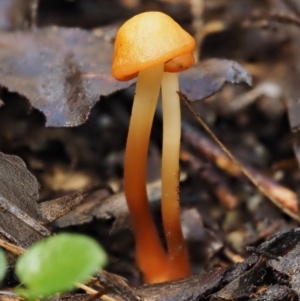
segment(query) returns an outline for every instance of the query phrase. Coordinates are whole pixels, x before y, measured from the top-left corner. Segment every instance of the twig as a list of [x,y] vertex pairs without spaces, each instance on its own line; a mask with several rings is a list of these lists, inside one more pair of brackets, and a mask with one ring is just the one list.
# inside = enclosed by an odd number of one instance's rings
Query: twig
[[203,162],[197,157],[191,153],[183,147],[181,147],[181,160],[190,164],[189,168],[193,173],[197,173],[197,175],[201,180],[202,182],[207,183],[210,191],[222,204],[224,206],[229,209],[233,209],[237,207],[239,203],[238,197],[236,197],[228,186],[226,182],[225,176],[220,174],[220,171],[218,172],[215,167],[209,166],[206,167],[204,162]]
[[[258,190],[270,200],[279,208],[285,213],[293,219],[299,223],[300,223],[300,217],[291,210],[282,204],[284,203],[279,202],[272,192],[262,185],[261,181],[257,180],[257,178],[253,175],[252,170],[250,173],[249,169],[240,164],[230,151],[225,147],[222,143],[209,128],[197,113],[193,109],[190,105],[188,100],[185,95],[180,92],[178,92],[181,99],[189,110],[199,123],[204,129],[213,139],[221,149],[230,159],[235,165],[237,169],[234,169],[234,173],[238,174],[238,170],[239,170],[256,186]],[[226,168],[226,164],[229,164],[228,159],[222,158],[221,162],[217,165],[220,167]],[[292,193],[291,191],[279,186],[285,190],[283,191]]]
[[[95,290],[89,287],[84,284],[80,283],[77,283],[75,284],[77,288],[79,288],[83,290],[87,293],[91,295],[98,294],[98,291]],[[101,298],[102,299],[105,301],[116,301],[115,299],[110,297],[106,295],[102,295]]]
[[297,26],[300,27],[300,18],[290,15],[279,13],[274,13],[270,15],[270,19],[278,22],[288,24],[292,24]]
[[228,247],[225,247],[223,251],[224,255],[234,263],[239,263],[244,261],[244,259],[241,255],[233,253]]
[[14,254],[18,255],[18,256],[23,254],[26,250],[21,247],[18,246],[8,242],[2,239],[0,239],[0,246]]

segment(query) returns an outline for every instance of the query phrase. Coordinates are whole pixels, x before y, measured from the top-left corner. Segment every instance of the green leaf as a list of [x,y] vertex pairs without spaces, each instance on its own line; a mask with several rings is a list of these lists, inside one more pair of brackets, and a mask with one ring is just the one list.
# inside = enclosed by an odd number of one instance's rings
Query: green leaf
[[103,249],[92,239],[86,236],[75,234],[58,234],[58,235],[48,238],[30,247],[17,261],[15,270],[18,277],[25,287],[20,289],[19,292],[23,297],[30,299],[47,297],[55,293],[69,290],[73,287],[75,282],[85,281],[88,277],[96,272],[105,265],[107,261],[107,257]]
[[7,266],[7,263],[6,258],[4,253],[0,248],[0,284],[3,279],[4,278]]

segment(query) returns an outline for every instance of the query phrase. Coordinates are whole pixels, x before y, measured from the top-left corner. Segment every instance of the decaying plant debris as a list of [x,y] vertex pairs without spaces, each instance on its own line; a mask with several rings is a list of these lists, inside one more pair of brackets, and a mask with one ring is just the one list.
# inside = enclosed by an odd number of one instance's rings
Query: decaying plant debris
[[[299,146],[300,6],[297,0],[245,0],[201,0],[105,1],[87,0],[67,1],[45,0],[14,1],[2,0],[0,4],[0,204],[0,245],[16,247],[6,251],[12,266],[18,253],[47,236],[60,231],[74,231],[93,236],[104,246],[111,260],[105,271],[75,292],[56,297],[50,300],[86,301],[97,300],[236,300],[298,300],[300,296],[299,276],[299,166],[300,150]],[[134,81],[123,83],[115,81],[110,73],[114,37],[117,29],[124,20],[137,13],[148,10],[160,10],[170,15],[198,39],[197,64],[180,76],[181,94],[189,100],[195,116],[182,104],[181,184],[182,228],[187,242],[194,276],[169,283],[142,286],[140,273],[134,262],[134,244],[122,184],[124,150],[132,102]],[[161,226],[159,206],[160,196],[161,111],[158,107],[150,144],[147,188],[151,207],[160,230]],[[195,118],[197,113],[236,159],[256,179],[256,187],[225,154],[213,138],[207,134]],[[9,272],[0,292],[0,299],[6,301],[19,300],[10,292],[18,283]]]

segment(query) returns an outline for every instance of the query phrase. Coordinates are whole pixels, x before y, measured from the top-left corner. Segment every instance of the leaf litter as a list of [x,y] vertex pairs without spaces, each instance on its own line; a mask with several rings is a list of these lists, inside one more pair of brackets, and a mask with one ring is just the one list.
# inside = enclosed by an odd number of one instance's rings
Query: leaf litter
[[[16,201],[2,196],[3,207],[10,205],[9,214],[20,223],[20,229],[28,235],[28,227],[32,232],[32,223],[48,227],[47,221],[53,221],[50,230],[55,231],[63,227],[89,232],[98,237],[115,257],[117,264],[112,261],[110,271],[126,276],[133,283],[138,283],[138,273],[132,262],[132,236],[128,230],[129,222],[121,182],[123,144],[113,143],[120,139],[125,141],[123,134],[113,129],[127,128],[132,94],[130,89],[109,95],[133,84],[129,83],[117,87],[110,84],[109,63],[113,44],[95,32],[71,28],[47,27],[42,29],[3,33],[4,39],[0,38],[0,57],[1,61],[0,84],[5,88],[27,98],[31,105],[44,113],[47,119],[46,125],[58,127],[85,124],[75,129],[55,130],[42,128],[41,124],[31,121],[38,129],[39,135],[29,138],[29,131],[22,138],[16,135],[21,127],[4,128],[0,138],[7,142],[5,150],[23,157],[42,183],[42,189],[46,190],[43,173],[53,173],[53,179],[58,175],[57,170],[66,170],[66,175],[88,167],[89,181],[94,183],[99,181],[106,184],[87,189],[64,192],[57,190],[49,201],[32,206],[37,213],[28,212]],[[218,152],[214,158],[215,146],[198,151],[193,143],[212,144],[202,133],[195,139],[185,138],[181,155],[185,177],[181,184],[181,196],[186,225],[193,229],[192,216],[198,228],[208,230],[202,244],[193,244],[193,251],[198,254],[207,253],[211,257],[193,258],[193,265],[197,267],[197,276],[171,283],[136,288],[136,295],[151,300],[175,300],[185,298],[192,300],[278,300],[291,300],[298,297],[297,276],[292,278],[290,273],[295,268],[288,263],[297,260],[297,245],[298,229],[286,231],[267,240],[275,231],[296,227],[297,223],[291,221],[247,185],[238,170]],[[293,56],[284,52],[289,50],[288,40],[296,41],[292,28],[281,26],[283,18],[270,17],[269,8],[282,9],[281,2],[269,4],[267,9],[258,1],[247,1],[247,11],[237,3],[232,4],[225,1],[214,1],[207,4],[205,9],[208,19],[218,16],[225,24],[219,32],[211,33],[201,43],[201,60],[191,71],[181,75],[181,91],[190,99],[197,100],[210,97],[204,101],[193,103],[210,127],[220,133],[235,155],[241,156],[246,167],[256,171],[255,177],[262,177],[272,192],[277,187],[291,187],[290,192],[294,197],[293,211],[297,211],[297,169],[294,163],[284,159],[292,154],[287,142],[288,130],[281,101],[288,68],[282,67],[280,60],[293,64]],[[254,85],[272,82],[280,93],[253,93],[251,101],[236,111],[230,109],[230,105],[242,95],[247,100],[249,89],[244,85],[234,87],[225,83],[251,83],[247,68],[252,75]],[[159,151],[159,125],[155,125],[150,157],[155,163],[155,153]],[[70,200],[74,207],[83,203],[67,217],[56,220],[58,211],[69,212],[63,204]],[[248,256],[244,248],[250,240],[255,243],[254,254],[239,264],[232,264],[239,255],[241,261]],[[15,95],[3,89],[1,95],[6,107],[13,106],[10,102]],[[52,152],[58,144],[64,153],[56,157],[52,155],[51,164],[43,151]],[[29,124],[29,117],[37,113],[28,110],[21,113],[22,123]],[[185,122],[194,124],[194,133],[202,131],[184,111]],[[66,296],[67,300],[86,300],[87,294]],[[157,194],[151,201],[155,214],[159,216],[156,204],[159,199]],[[108,128],[113,135],[96,134],[100,128]],[[96,84],[101,74],[105,78],[101,90]],[[282,163],[276,173],[270,167],[270,163]],[[101,56],[97,47],[101,38],[104,44]],[[107,187],[107,183],[121,194],[115,196]],[[297,112],[291,109],[295,115],[292,127],[297,129]],[[110,208],[109,201],[115,197],[117,206]],[[293,93],[297,96],[297,85],[291,80]],[[202,234],[188,234],[190,242]],[[200,179],[200,171],[206,175],[205,186]],[[89,161],[98,163],[88,165],[84,153],[89,153]],[[151,164],[151,170],[159,170],[159,163]],[[234,202],[232,208],[226,201],[229,195]],[[274,34],[270,28],[274,24],[279,34]],[[216,56],[223,59],[211,59],[208,50]],[[15,242],[20,244],[18,234],[14,232]],[[297,2],[288,1],[289,5],[297,8]],[[16,115],[13,120],[18,124],[20,115]],[[117,294],[112,296],[117,300],[123,298]],[[19,163],[16,172],[25,166]],[[9,228],[4,237],[9,240]],[[55,210],[48,211],[52,203]],[[215,244],[224,248],[211,248]],[[198,168],[193,167],[191,163],[197,163]],[[72,140],[82,136],[76,143]],[[220,164],[220,155],[225,165]],[[89,136],[91,128],[95,133]],[[83,104],[77,102],[81,97]],[[34,60],[40,64],[31,64]],[[58,104],[60,96],[63,102]],[[103,62],[98,58],[103,55]],[[44,61],[39,57],[46,56]]]
[[124,83],[115,81],[110,74],[111,56],[113,45],[104,39],[90,32],[79,29],[51,27],[32,30],[15,32],[2,32],[0,38],[0,62],[1,66],[0,73],[0,85],[6,87],[9,91],[16,92],[24,96],[31,102],[32,106],[43,112],[46,117],[46,125],[58,127],[79,125],[86,121],[91,109],[101,96],[108,95],[116,91],[129,86],[132,82]]

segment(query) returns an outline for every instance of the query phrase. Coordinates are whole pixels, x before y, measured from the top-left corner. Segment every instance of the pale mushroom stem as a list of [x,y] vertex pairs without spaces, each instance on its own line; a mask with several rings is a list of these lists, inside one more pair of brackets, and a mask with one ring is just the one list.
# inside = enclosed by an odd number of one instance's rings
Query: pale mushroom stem
[[168,265],[168,259],[163,248],[158,235],[149,206],[146,189],[146,177],[148,148],[151,129],[160,88],[161,81],[163,73],[163,63],[139,72],[133,106],[129,129],[125,154],[124,185],[125,195],[131,216],[136,242],[136,259],[139,267],[143,273],[145,282],[160,282],[166,280]]
[[169,272],[169,279],[176,279],[190,275],[190,269],[187,248],[183,237],[180,220],[179,187],[179,155],[180,147],[181,125],[180,101],[177,92],[179,90],[178,77],[178,73],[170,73],[164,72],[162,80],[162,96],[163,118],[163,139],[162,162],[162,216],[167,245],[169,259],[170,263]]

